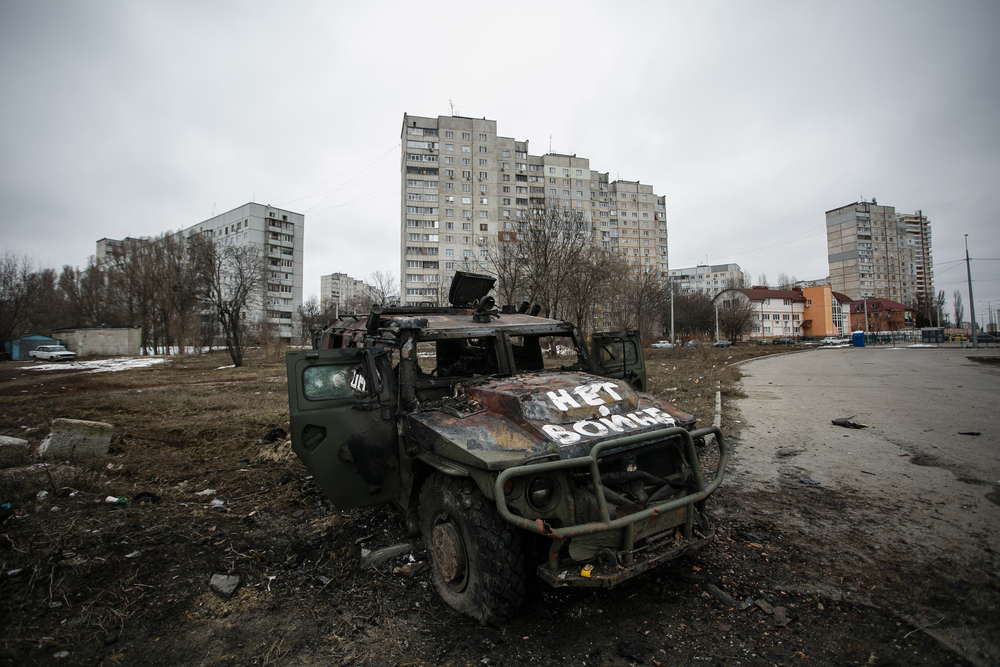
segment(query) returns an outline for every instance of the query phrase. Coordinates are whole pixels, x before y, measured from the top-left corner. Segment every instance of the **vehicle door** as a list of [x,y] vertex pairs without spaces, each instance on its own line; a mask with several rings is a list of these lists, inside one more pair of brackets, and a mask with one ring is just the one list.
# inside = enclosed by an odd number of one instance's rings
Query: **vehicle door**
[[637,391],[646,391],[647,378],[640,338],[637,331],[595,333],[592,338],[592,356],[598,368],[598,373],[607,377],[627,380]]
[[380,348],[346,348],[342,349],[289,352],[286,356],[292,448],[326,495],[338,509],[346,509],[397,499],[400,487],[395,414],[397,387],[389,355]]

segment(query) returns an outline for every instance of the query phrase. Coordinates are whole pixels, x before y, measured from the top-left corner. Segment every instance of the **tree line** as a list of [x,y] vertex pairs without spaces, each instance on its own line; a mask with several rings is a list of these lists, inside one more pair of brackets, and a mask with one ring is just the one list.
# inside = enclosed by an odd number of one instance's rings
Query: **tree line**
[[189,347],[200,349],[221,340],[236,365],[242,365],[247,342],[274,338],[274,326],[268,322],[266,303],[272,267],[255,244],[216,243],[197,234],[188,238],[169,232],[154,238],[124,239],[103,262],[91,255],[84,269],[65,265],[61,271],[37,266],[29,257],[8,250],[0,258],[0,341],[64,328],[85,327],[141,327],[141,344],[144,354],[169,353]]

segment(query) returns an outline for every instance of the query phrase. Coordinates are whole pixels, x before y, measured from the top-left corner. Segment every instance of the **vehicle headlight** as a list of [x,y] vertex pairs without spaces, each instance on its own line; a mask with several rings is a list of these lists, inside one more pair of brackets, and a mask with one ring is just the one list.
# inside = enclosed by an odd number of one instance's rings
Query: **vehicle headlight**
[[551,478],[544,476],[540,476],[533,479],[528,486],[528,497],[530,504],[537,509],[541,509],[546,507],[550,504],[555,492],[555,485]]

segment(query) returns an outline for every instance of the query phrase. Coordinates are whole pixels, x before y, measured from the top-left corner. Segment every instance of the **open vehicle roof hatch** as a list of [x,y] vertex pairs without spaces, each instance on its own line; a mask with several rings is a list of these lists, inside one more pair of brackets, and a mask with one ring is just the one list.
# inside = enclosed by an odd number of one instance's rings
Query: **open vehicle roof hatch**
[[492,276],[461,271],[457,271],[453,278],[449,293],[449,302],[456,307],[468,307],[479,301],[489,293],[496,281]]

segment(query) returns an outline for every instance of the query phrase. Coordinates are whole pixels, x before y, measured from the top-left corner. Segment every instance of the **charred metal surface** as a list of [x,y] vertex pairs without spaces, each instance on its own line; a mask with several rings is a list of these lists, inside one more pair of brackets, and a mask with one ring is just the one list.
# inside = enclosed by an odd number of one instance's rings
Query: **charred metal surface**
[[[343,316],[318,333],[306,363],[337,364],[347,357],[363,359],[363,371],[348,377],[352,394],[332,394],[328,407],[303,404],[292,409],[291,422],[300,426],[292,446],[322,483],[325,492],[359,504],[393,499],[409,511],[408,518],[415,526],[422,481],[432,474],[469,478],[507,524],[549,540],[548,559],[538,572],[549,584],[609,587],[707,543],[713,532],[699,512],[723,479],[729,450],[718,428],[693,431],[696,418],[644,392],[645,365],[637,332],[594,334],[590,346],[571,323],[537,317],[538,307],[499,307],[487,293],[492,277],[463,274],[452,286],[455,307],[373,308],[369,314]],[[451,522],[441,522],[428,537],[438,573],[447,583],[468,577],[464,538]],[[696,443],[712,432],[719,449],[719,464],[711,479],[703,480]],[[325,438],[341,444],[337,458],[306,446]],[[594,565],[588,576],[579,575],[582,562]],[[604,366],[596,362],[598,353],[607,357]]]

